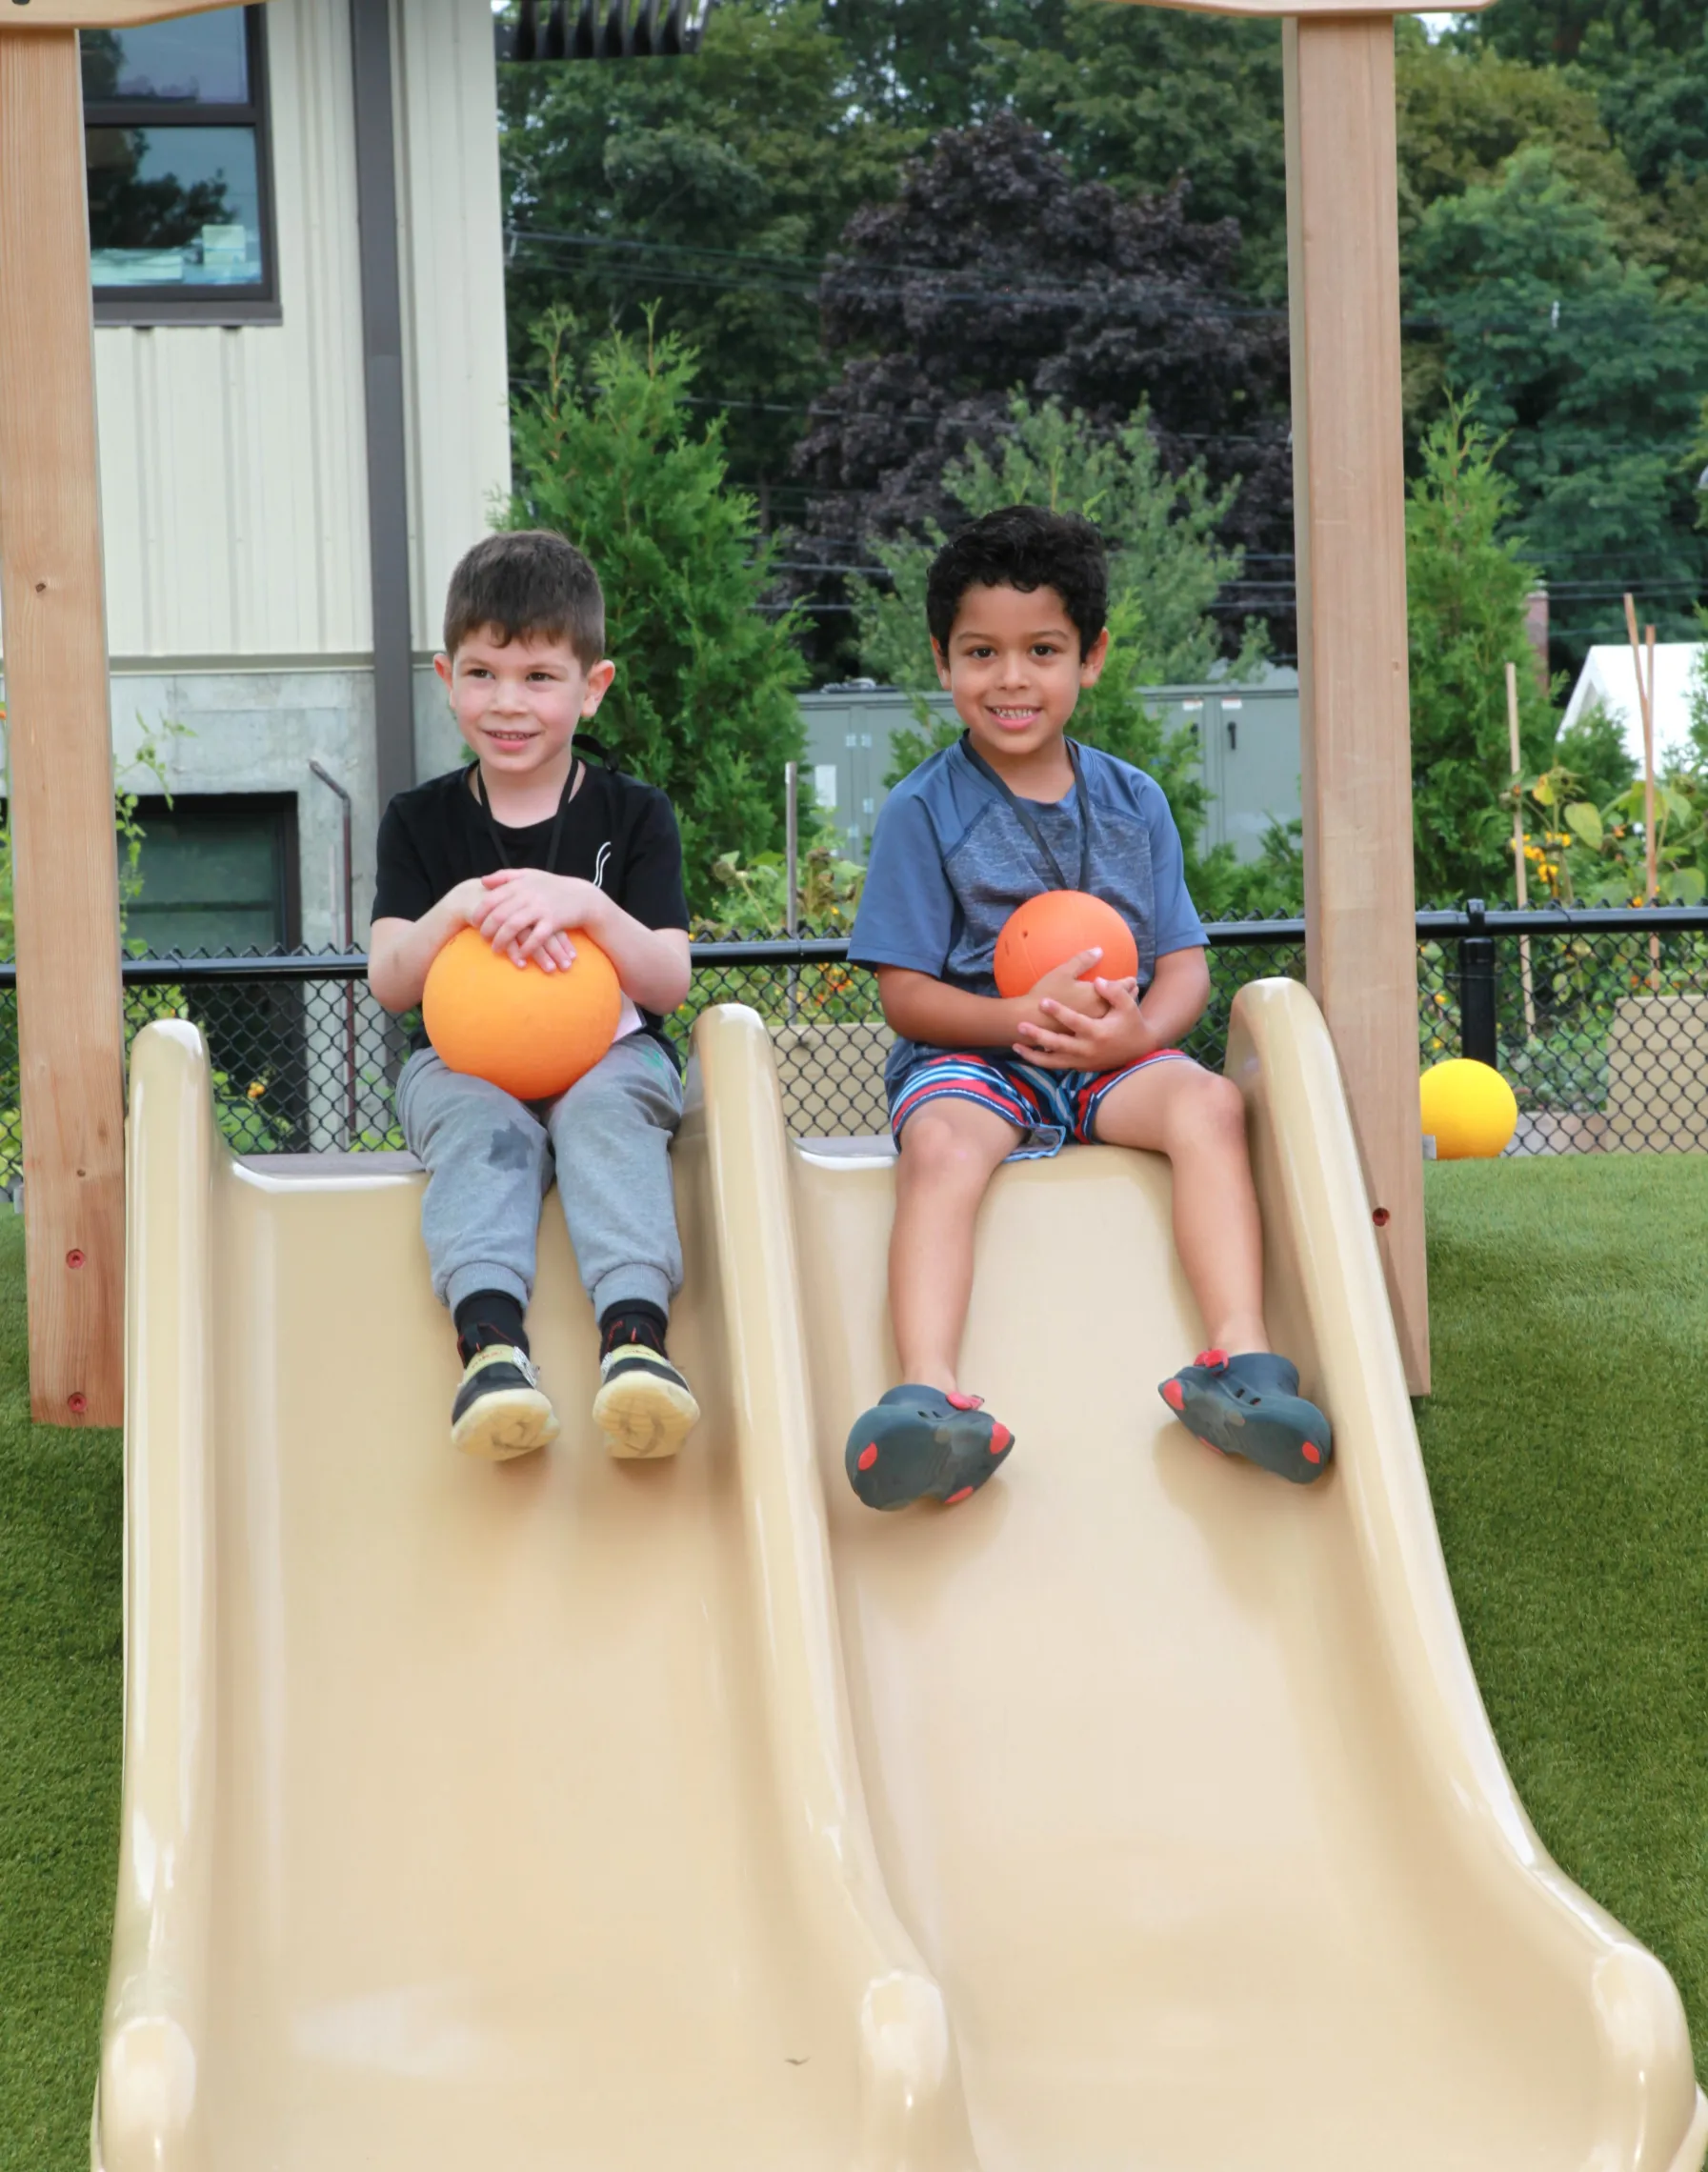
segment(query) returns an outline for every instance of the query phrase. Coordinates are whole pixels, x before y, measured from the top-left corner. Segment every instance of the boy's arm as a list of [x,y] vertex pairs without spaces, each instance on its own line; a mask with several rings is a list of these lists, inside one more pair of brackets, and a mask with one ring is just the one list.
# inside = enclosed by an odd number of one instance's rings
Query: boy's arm
[[1095,986],[1107,1004],[1102,1016],[1076,1016],[1041,984],[1034,993],[1041,997],[1042,1021],[1021,1020],[1014,1042],[1017,1055],[1046,1069],[1100,1073],[1119,1069],[1161,1049],[1176,1047],[1204,1012],[1211,987],[1205,949],[1177,950],[1157,958],[1152,981],[1140,1002],[1131,981],[1095,981]]
[[485,909],[487,892],[476,877],[452,890],[418,919],[380,918],[372,922],[370,938],[368,978],[374,996],[389,1013],[405,1013],[419,1005],[429,968],[444,945]]
[[1100,950],[1084,951],[1038,982],[1026,996],[1015,998],[987,997],[971,994],[916,970],[880,965],[874,968],[885,1019],[898,1036],[926,1045],[949,1048],[995,1048],[1014,1046],[1023,1024],[1050,1025],[1054,1020],[1045,1001],[1052,1002],[1064,1016],[1106,1011],[1108,999],[1097,993],[1102,984],[1081,983],[1077,976],[1101,956]]

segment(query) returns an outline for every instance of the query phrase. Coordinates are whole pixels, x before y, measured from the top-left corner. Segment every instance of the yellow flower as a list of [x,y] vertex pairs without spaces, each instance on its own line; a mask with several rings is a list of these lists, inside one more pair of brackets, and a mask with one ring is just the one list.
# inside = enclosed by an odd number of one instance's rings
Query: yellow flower
[[262,1097],[266,1090],[265,1081],[256,1080],[251,1082],[247,1090],[247,1096],[252,1101]]
[[1440,1049],[1444,1045],[1442,1038],[1438,1036],[1433,1036],[1430,1043],[1432,1051]]

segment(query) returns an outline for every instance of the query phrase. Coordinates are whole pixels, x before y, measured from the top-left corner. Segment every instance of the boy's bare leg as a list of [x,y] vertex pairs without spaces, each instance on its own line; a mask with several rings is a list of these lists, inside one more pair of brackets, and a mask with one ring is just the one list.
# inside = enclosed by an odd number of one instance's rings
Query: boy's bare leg
[[889,1258],[891,1314],[903,1380],[954,1393],[961,1337],[971,1298],[975,1217],[992,1176],[1018,1141],[1019,1132],[995,1113],[971,1101],[945,1097],[923,1105],[907,1122],[901,1134],[894,1216]]
[[1243,1099],[1234,1082],[1191,1061],[1170,1058],[1146,1065],[1110,1092],[1097,1112],[1095,1132],[1101,1142],[1164,1153],[1174,1165],[1174,1236],[1185,1274],[1198,1303],[1210,1346],[1233,1353],[1267,1352],[1270,1347],[1262,1309],[1262,1237],[1247,1146]]

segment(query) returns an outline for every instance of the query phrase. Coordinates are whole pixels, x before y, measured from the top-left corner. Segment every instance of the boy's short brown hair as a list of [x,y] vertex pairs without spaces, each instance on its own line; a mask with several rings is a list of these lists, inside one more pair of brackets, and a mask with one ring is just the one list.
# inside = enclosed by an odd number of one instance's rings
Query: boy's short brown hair
[[602,659],[605,636],[604,600],[597,575],[590,560],[562,535],[545,529],[499,532],[482,538],[464,554],[453,571],[448,588],[443,633],[445,653],[453,658],[463,641],[490,627],[502,644],[529,638],[563,641],[586,669]]

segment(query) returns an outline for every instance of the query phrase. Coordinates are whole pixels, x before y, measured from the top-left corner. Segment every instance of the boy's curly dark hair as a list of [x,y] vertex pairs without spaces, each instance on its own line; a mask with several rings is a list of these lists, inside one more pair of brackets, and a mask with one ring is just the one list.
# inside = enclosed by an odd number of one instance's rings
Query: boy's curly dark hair
[[973,586],[1008,587],[1026,592],[1048,587],[1057,593],[1079,637],[1082,657],[1105,629],[1108,602],[1106,552],[1099,532],[1085,518],[1035,506],[1017,505],[988,513],[962,530],[938,552],[927,578],[927,619],[932,638],[945,651],[962,598]]
[[497,532],[476,542],[456,564],[449,583],[443,632],[445,653],[454,658],[461,642],[490,627],[504,646],[518,639],[562,640],[584,667],[590,668],[602,656],[605,634],[604,600],[596,572],[587,557],[562,535],[543,529]]

